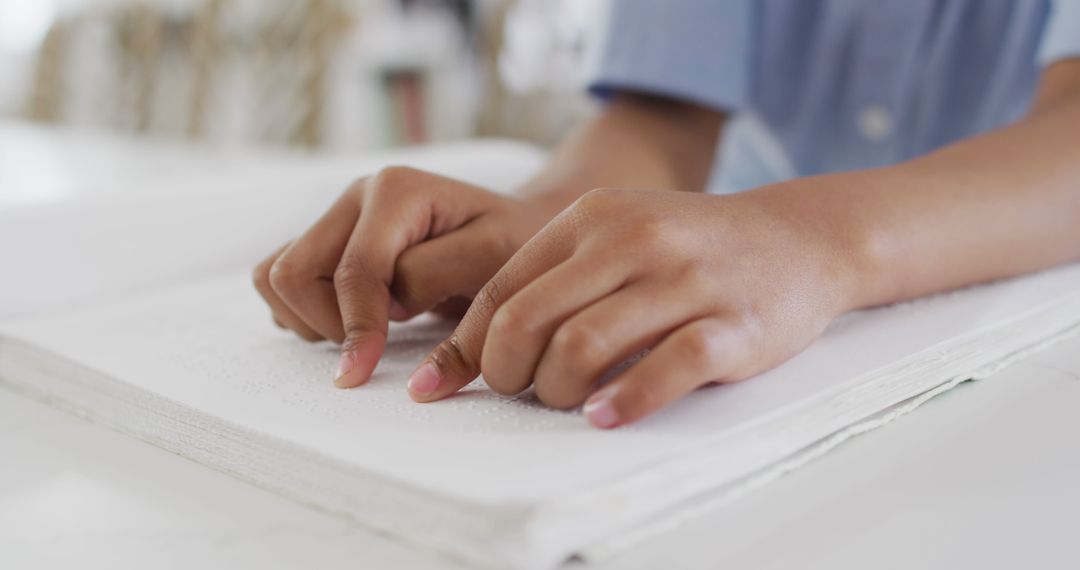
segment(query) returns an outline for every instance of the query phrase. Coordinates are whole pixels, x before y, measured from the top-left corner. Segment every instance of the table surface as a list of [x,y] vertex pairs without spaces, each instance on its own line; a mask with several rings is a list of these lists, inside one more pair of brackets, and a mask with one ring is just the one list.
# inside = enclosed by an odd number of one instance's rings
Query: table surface
[[[614,558],[592,565],[571,561],[570,567],[609,568],[704,567],[769,568],[893,568],[1014,567],[1076,568],[1080,560],[1075,544],[1080,474],[1080,337],[1073,337],[981,381],[966,383],[882,428],[855,438],[822,458],[722,508],[702,514],[671,531],[646,540]],[[350,522],[308,508],[125,435],[0,389],[0,568],[277,568],[462,568],[456,562]],[[41,199],[27,187],[9,192],[0,186],[0,203]],[[24,137],[52,137],[32,129],[0,129],[0,140]],[[48,181],[49,200],[73,186],[55,182],[61,171]],[[63,160],[48,163],[63,170]]]

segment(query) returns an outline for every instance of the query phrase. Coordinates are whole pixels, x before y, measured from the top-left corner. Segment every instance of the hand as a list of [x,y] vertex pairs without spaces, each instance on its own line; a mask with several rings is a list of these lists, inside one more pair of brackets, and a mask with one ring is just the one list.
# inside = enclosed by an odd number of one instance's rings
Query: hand
[[[637,420],[706,383],[739,381],[777,365],[807,346],[836,315],[847,308],[854,280],[842,236],[821,215],[819,204],[792,192],[764,189],[739,195],[717,196],[679,192],[608,190],[591,191],[549,223],[482,288],[453,335],[436,348],[409,379],[410,394],[417,401],[434,401],[456,392],[482,372],[489,387],[502,394],[517,394],[532,385],[539,400],[558,409],[584,405],[585,414],[594,425],[606,428]],[[601,388],[597,382],[607,370],[650,347],[652,351]]]
[[254,271],[255,285],[272,310],[275,322],[309,341],[328,339],[342,343],[342,356],[336,385],[351,388],[366,382],[385,348],[388,320],[405,320],[432,308],[462,307],[525,241],[549,219],[541,207],[456,181],[405,167],[391,167],[353,184],[318,222],[303,235],[265,260]]

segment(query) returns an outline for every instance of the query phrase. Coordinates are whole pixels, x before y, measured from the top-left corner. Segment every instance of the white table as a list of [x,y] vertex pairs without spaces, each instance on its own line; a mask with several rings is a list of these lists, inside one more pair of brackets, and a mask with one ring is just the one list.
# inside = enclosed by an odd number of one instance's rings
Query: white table
[[[980,382],[966,384],[881,429],[852,440],[825,457],[721,509],[701,515],[672,532],[651,539],[595,568],[954,568],[1080,568],[1080,554],[1075,542],[1080,492],[1080,338],[1073,338]],[[300,505],[124,435],[0,389],[0,568],[307,568],[460,568],[455,562]],[[1,167],[22,169],[17,173],[0,171],[0,209],[38,200],[71,200],[74,194],[104,191],[87,179],[87,171],[113,172],[133,156],[174,173],[221,157],[167,144],[135,149],[120,141],[0,125],[0,150],[18,146],[21,160],[0,160]],[[2,183],[34,184],[34,155],[50,168],[47,196],[25,185],[13,190]],[[111,163],[78,161],[92,148]],[[236,161],[259,161],[265,154],[244,152]],[[154,177],[146,162],[134,175]]]

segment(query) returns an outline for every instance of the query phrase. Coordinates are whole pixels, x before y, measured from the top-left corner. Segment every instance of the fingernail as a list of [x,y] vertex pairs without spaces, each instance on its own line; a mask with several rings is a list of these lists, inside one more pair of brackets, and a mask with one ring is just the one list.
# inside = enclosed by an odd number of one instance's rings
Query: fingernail
[[355,354],[351,351],[346,351],[341,354],[334,382],[335,386],[342,388],[351,388],[363,383],[363,379],[354,378],[355,374],[349,374],[356,369],[355,358]]
[[590,423],[599,428],[609,428],[613,427],[618,423],[619,419],[610,395],[604,394],[595,396],[585,403],[583,407],[583,412]]
[[409,390],[414,393],[423,396],[429,395],[437,389],[440,383],[440,377],[438,372],[432,363],[429,362],[424,364],[413,373],[410,377],[407,385]]
[[338,388],[352,388],[367,383],[372,375],[385,348],[386,337],[382,335],[368,335],[353,341],[346,341],[340,358],[337,373],[337,377],[334,382]]
[[354,366],[352,356],[350,352],[343,352],[340,357],[336,374],[336,377],[340,377],[348,373]]

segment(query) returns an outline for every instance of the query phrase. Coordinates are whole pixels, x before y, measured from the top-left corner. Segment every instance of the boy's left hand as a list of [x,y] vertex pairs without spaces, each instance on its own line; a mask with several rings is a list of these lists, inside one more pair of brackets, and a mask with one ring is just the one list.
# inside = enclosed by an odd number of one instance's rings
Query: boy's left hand
[[[816,338],[833,318],[851,306],[856,278],[851,245],[841,229],[823,218],[820,205],[804,194],[773,187],[736,195],[716,196],[692,193],[627,190],[598,190],[588,193],[541,230],[482,289],[453,335],[437,347],[409,379],[410,394],[417,401],[434,401],[454,393],[481,374],[496,392],[515,395],[532,385],[539,399],[552,407],[569,408],[585,403],[585,415],[598,427],[612,427],[637,420],[706,383],[736,381],[762,372],[790,358]],[[604,372],[649,347],[652,352],[603,386],[597,384]]]

